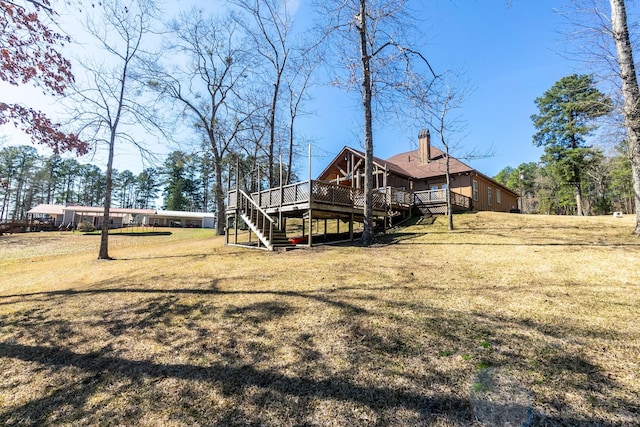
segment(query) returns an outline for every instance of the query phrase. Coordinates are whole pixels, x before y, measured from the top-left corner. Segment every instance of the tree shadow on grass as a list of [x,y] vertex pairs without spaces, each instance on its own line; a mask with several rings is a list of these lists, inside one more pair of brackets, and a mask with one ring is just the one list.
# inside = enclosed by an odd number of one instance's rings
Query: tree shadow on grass
[[[464,399],[447,395],[428,397],[410,391],[381,386],[376,387],[357,384],[347,378],[339,376],[320,380],[286,375],[270,370],[260,370],[248,365],[234,366],[219,363],[204,367],[185,364],[159,364],[146,361],[133,361],[98,353],[84,354],[57,348],[6,343],[0,343],[0,358],[8,358],[29,362],[39,363],[52,368],[72,367],[84,371],[86,378],[44,397],[0,413],[0,421],[6,424],[26,419],[36,424],[47,421],[59,405],[69,405],[79,409],[83,406],[86,400],[99,386],[103,387],[117,378],[124,378],[136,382],[144,378],[157,379],[170,378],[211,383],[220,389],[221,393],[226,396],[243,395],[248,388],[255,387],[275,392],[279,395],[325,399],[361,404],[375,410],[401,408],[413,411],[426,421],[439,414],[448,414],[451,420],[463,424],[471,423],[469,403]],[[307,412],[301,407],[301,415]]]
[[[314,300],[323,303],[342,309],[352,314],[365,314],[367,311],[359,306],[323,296],[322,292],[312,291],[307,292],[287,291],[265,290],[218,290],[214,282],[211,289],[188,289],[190,288],[166,289],[132,288],[105,288],[81,290],[68,289],[64,290],[6,295],[0,296],[0,301],[12,299],[25,299],[37,297],[46,299],[51,297],[60,296],[69,296],[89,294],[97,295],[115,293],[113,294],[126,293],[157,294],[179,295],[183,294],[200,295],[268,295],[303,298]],[[0,302],[0,305],[13,303],[15,301],[8,301],[6,302]]]
[[[480,247],[487,246],[509,246],[552,247],[640,247],[640,243],[618,243],[596,242],[587,241],[583,242],[559,242],[555,241],[545,242],[533,242],[529,241],[513,242],[496,242],[498,243],[473,241],[467,242],[429,242],[431,241],[415,242],[411,241],[410,245],[437,246],[476,246]],[[397,244],[433,234],[448,234],[445,232],[429,232],[425,233],[411,232],[400,232],[392,234],[376,237],[376,244],[383,246]],[[510,235],[500,235],[500,237],[510,238]],[[461,234],[461,232],[457,231],[453,234]]]
[[[174,234],[169,231],[143,231],[139,232],[125,231],[112,231],[108,233],[111,236],[119,236],[138,237],[142,237],[165,236],[170,236]],[[82,235],[89,236],[99,236],[102,234],[99,232],[87,232]]]
[[[555,381],[563,381],[560,392],[609,394],[624,387],[608,377],[598,365],[580,352],[578,341],[595,335],[589,328],[557,326],[499,315],[440,309],[424,301],[395,301],[385,297],[384,288],[370,290],[377,309],[359,307],[353,296],[339,293],[350,288],[308,292],[216,289],[214,281],[211,289],[107,289],[73,290],[17,295],[12,298],[51,304],[49,311],[33,310],[1,317],[1,325],[23,330],[34,344],[11,341],[0,342],[0,358],[39,366],[54,372],[73,370],[77,372],[68,384],[60,385],[27,402],[7,407],[0,414],[0,424],[31,424],[80,423],[77,413],[89,424],[114,420],[133,424],[158,407],[178,414],[195,413],[192,424],[208,421],[212,425],[272,425],[268,413],[275,413],[292,425],[308,425],[319,404],[350,406],[370,411],[376,416],[369,422],[355,420],[350,424],[371,425],[429,424],[474,425],[474,411],[464,391],[453,388],[477,361],[498,367],[507,367],[524,376],[533,370]],[[115,336],[145,337],[160,348],[159,352],[183,355],[185,363],[130,359],[106,346],[90,353],[74,350],[67,334],[75,333],[70,320],[65,328],[64,319],[53,322],[56,307],[66,296],[94,296],[102,294],[139,293],[143,298],[121,307],[122,313],[100,308],[87,324],[88,330],[103,328]],[[318,329],[292,330],[284,337],[269,336],[272,342],[261,345],[257,332],[269,334],[268,325],[303,310],[311,302],[339,310],[340,316],[328,326],[337,328],[328,335],[347,344],[346,369],[331,370],[327,359],[335,356],[313,340],[322,335]],[[617,419],[619,408],[639,410],[637,398],[610,400],[600,410],[604,418],[564,401],[533,396],[540,411],[534,414],[533,425],[603,426],[630,425]],[[475,348],[474,361],[458,367],[462,373],[441,372],[428,354],[416,342],[423,334],[446,350]],[[202,400],[197,387],[202,384],[232,401],[224,410],[188,407]],[[142,389],[148,394],[124,400],[124,414],[110,414],[117,402],[104,409],[89,406],[93,397],[108,394],[115,403],[119,394],[130,394]],[[201,354],[201,336],[197,316],[216,319],[203,334],[220,334],[225,341],[212,341],[213,348],[203,349],[216,355],[216,361]],[[154,396],[170,381],[180,381],[181,398],[170,402],[185,405],[180,409],[162,407],[162,395]],[[277,343],[287,345],[303,359],[295,359],[289,372],[278,362]],[[434,365],[428,373],[392,372],[393,367],[413,358],[415,362]],[[216,305],[216,298],[196,298],[217,295],[239,295],[233,304]],[[507,411],[509,402],[493,402],[492,411]],[[353,372],[370,370],[373,376],[364,381]],[[392,314],[387,326],[374,323],[386,313]],[[416,414],[411,423],[400,414],[404,411]],[[87,334],[77,337],[92,342],[95,338]],[[527,352],[534,345],[546,346],[535,352]],[[555,344],[572,342],[572,349]],[[485,339],[489,348],[477,347]],[[539,366],[531,368],[532,356]],[[176,319],[182,328],[172,328]],[[248,350],[238,355],[238,347]],[[60,415],[60,408],[70,408]],[[140,400],[146,409],[139,409]]]

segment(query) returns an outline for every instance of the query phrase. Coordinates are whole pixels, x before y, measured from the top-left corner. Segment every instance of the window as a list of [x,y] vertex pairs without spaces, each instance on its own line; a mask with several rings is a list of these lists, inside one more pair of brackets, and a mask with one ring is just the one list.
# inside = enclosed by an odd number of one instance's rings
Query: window
[[478,182],[475,180],[474,179],[472,183],[473,199],[474,201],[478,201]]
[[491,187],[487,187],[487,194],[488,206],[492,206],[492,191]]
[[500,189],[496,189],[496,200],[497,204],[501,204],[501,191]]

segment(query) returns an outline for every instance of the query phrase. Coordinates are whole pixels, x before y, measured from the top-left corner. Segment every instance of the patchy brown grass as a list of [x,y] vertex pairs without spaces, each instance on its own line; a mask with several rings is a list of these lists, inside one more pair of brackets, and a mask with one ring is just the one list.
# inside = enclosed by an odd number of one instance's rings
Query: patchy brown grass
[[7,425],[446,425],[640,425],[640,327],[638,323],[640,240],[630,235],[630,219],[549,217],[482,213],[456,216],[457,229],[450,234],[441,218],[434,225],[408,227],[370,248],[339,246],[274,253],[223,246],[222,239],[205,230],[173,230],[170,236],[111,236],[110,252],[116,261],[96,261],[99,237],[55,232],[0,237],[0,424]]

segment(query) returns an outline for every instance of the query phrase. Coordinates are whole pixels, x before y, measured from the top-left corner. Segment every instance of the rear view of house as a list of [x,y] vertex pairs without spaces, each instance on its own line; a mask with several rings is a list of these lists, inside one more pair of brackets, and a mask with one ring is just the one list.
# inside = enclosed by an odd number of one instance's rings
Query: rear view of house
[[[310,180],[253,192],[230,187],[227,200],[227,226],[226,243],[271,249],[287,245],[286,218],[302,218],[304,232],[308,231],[307,245],[312,245],[312,221],[323,220],[325,224],[329,220],[337,221],[336,229],[340,230],[340,222],[347,223],[349,237],[353,240],[354,222],[362,222],[364,214],[364,174],[365,154],[350,147],[344,147],[338,155],[329,163],[316,180]],[[507,212],[516,209],[518,196],[514,192],[455,158],[449,158],[451,189],[446,186],[446,157],[441,151],[431,146],[429,131],[420,131],[418,150],[398,154],[386,160],[374,157],[374,189],[372,209],[374,223],[381,229],[386,229],[391,224],[420,212],[424,214],[447,214],[447,200],[451,200],[454,211],[483,210]]]
[[[392,187],[397,189],[415,192],[431,191],[434,197],[447,191],[446,176],[446,158],[444,153],[437,148],[431,146],[429,130],[424,130],[419,133],[417,150],[397,154],[385,160],[374,157],[374,188]],[[510,212],[518,207],[518,194],[454,157],[450,157],[451,192],[454,203],[458,210]],[[360,188],[364,187],[364,153],[346,146],[338,156],[334,158],[320,175],[319,180]],[[455,203],[460,198],[455,196],[462,196],[469,199],[470,205]],[[432,213],[445,215],[446,209],[434,207]]]

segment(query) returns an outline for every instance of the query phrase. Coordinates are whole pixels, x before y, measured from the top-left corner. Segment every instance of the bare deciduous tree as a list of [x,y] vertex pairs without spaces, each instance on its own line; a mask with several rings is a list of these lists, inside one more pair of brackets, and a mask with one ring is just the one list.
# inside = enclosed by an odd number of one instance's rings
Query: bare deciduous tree
[[490,153],[480,154],[473,149],[462,149],[461,140],[465,135],[468,126],[458,113],[472,90],[462,74],[450,71],[441,75],[434,87],[426,89],[423,85],[415,85],[410,92],[412,101],[410,115],[418,125],[427,122],[436,135],[439,144],[443,150],[445,161],[445,174],[448,197],[447,202],[448,227],[450,231],[454,229],[451,190],[450,159],[453,152],[460,159],[473,159],[489,157]]
[[[613,92],[610,97],[619,104],[617,114],[613,114],[614,144],[618,144],[624,138],[628,148],[626,152],[631,161],[636,211],[635,234],[640,235],[640,92],[633,58],[634,42],[634,35],[630,30],[627,17],[628,2],[624,0],[573,0],[571,10],[565,14],[569,20],[572,30],[569,35],[574,41],[573,45],[577,47],[577,52],[571,52],[573,56],[587,62],[589,67],[597,74],[600,80],[610,82]],[[615,130],[625,129],[621,134]]]
[[340,58],[341,64],[346,70],[346,76],[341,79],[335,79],[335,83],[350,90],[359,90],[363,112],[363,142],[365,154],[364,189],[365,196],[364,207],[364,228],[362,236],[363,245],[370,245],[373,241],[373,154],[374,146],[373,135],[374,105],[382,106],[381,110],[394,110],[397,103],[401,102],[397,96],[416,83],[414,70],[416,58],[435,80],[436,76],[427,60],[410,43],[405,42],[407,30],[413,28],[413,19],[407,12],[408,8],[406,0],[373,1],[369,0],[333,0],[322,4],[322,13],[327,21],[324,26],[326,35],[335,51],[334,57]]
[[622,93],[624,100],[623,114],[628,137],[628,153],[631,160],[635,194],[635,207],[636,215],[635,234],[640,236],[640,94],[633,56],[633,50],[628,28],[625,0],[610,0],[612,34],[616,45],[617,57],[622,83]]
[[111,259],[108,250],[108,239],[113,182],[114,158],[117,143],[128,142],[144,150],[139,138],[141,136],[132,134],[132,127],[141,125],[147,130],[155,127],[155,115],[141,101],[143,86],[136,80],[136,68],[144,53],[142,44],[145,36],[152,32],[155,17],[158,12],[152,0],[116,0],[102,4],[100,19],[89,16],[86,28],[98,46],[99,57],[84,61],[83,65],[86,72],[86,78],[83,83],[79,83],[73,96],[75,103],[73,114],[75,120],[80,126],[80,132],[87,140],[106,146],[108,150],[106,174],[106,186],[101,239],[98,259]]
[[300,55],[296,59],[297,64],[292,67],[292,72],[286,75],[289,113],[287,127],[288,142],[285,184],[290,184],[293,176],[293,159],[297,148],[295,143],[296,139],[295,127],[297,118],[303,113],[302,108],[307,98],[307,90],[312,84],[311,79],[314,73],[315,65],[320,61],[315,61],[309,50],[307,50]]
[[[271,93],[267,116],[268,139],[266,148],[267,158],[267,175],[270,187],[275,186],[277,182],[274,167],[274,158],[277,142],[276,127],[284,75],[288,65],[291,50],[289,39],[293,21],[288,9],[288,2],[276,0],[240,0],[236,3],[249,15],[250,20],[247,25],[242,19],[238,21],[244,26],[246,35],[250,40],[254,50],[268,65],[264,78],[265,82],[270,84]],[[267,83],[263,87],[268,87]]]
[[225,213],[223,185],[223,161],[247,122],[258,107],[253,106],[243,92],[243,86],[253,65],[251,55],[246,51],[238,34],[238,26],[236,22],[228,18],[216,20],[212,17],[205,17],[198,9],[193,9],[171,23],[170,28],[173,40],[168,47],[180,60],[172,67],[150,69],[152,74],[148,84],[161,94],[177,103],[182,112],[182,116],[193,120],[196,131],[203,137],[212,153],[215,172],[214,193],[216,208],[217,234],[224,234]]

